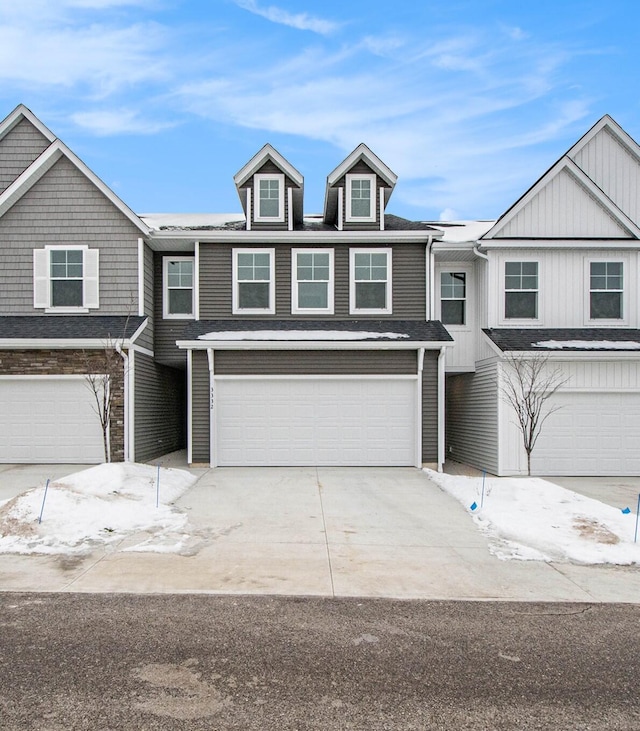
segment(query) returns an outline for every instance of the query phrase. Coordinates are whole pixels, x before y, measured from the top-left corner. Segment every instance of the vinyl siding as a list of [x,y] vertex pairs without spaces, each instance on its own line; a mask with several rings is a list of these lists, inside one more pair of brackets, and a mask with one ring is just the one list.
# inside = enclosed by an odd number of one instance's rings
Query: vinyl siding
[[192,370],[192,463],[210,463],[210,386],[207,351],[193,351]]
[[149,461],[155,457],[184,448],[186,441],[185,372],[159,365],[146,355],[136,351],[134,358],[135,396],[135,458],[137,462]]
[[0,193],[4,191],[29,165],[35,161],[50,144],[49,140],[42,135],[27,119],[23,119],[9,131],[0,142]]
[[177,252],[173,254],[169,252],[156,252],[154,256],[153,273],[153,284],[155,296],[154,309],[154,354],[157,362],[174,367],[186,368],[186,352],[178,349],[175,342],[181,338],[185,327],[191,320],[169,319],[163,319],[163,256],[184,256],[186,252]]
[[137,344],[150,350],[154,350],[154,325],[155,321],[154,304],[154,260],[153,251],[145,243],[143,256],[144,260],[144,271],[143,275],[144,279],[144,313],[148,318],[148,324],[138,340]]
[[[380,177],[376,175],[376,184],[375,189],[372,193],[375,197],[374,203],[376,212],[376,220],[373,222],[346,222],[347,200],[346,175],[336,182],[333,187],[344,189],[344,206],[342,216],[342,223],[344,231],[353,230],[380,230],[380,187],[385,187],[384,181]],[[374,174],[374,172],[364,161],[360,160],[350,169],[347,174]]]
[[438,462],[438,361],[439,351],[426,351],[423,364],[422,387],[422,462]]
[[49,244],[86,244],[91,248],[100,249],[100,308],[91,311],[91,315],[117,315],[137,313],[137,256],[139,231],[112,203],[65,158],[61,158],[0,220],[0,267],[4,276],[0,300],[0,313],[17,315],[40,315],[43,311],[33,309],[33,250]]
[[[254,176],[250,177],[246,184],[239,189],[243,191],[242,195],[246,197],[246,189],[250,188],[252,192],[251,197],[251,210],[247,212],[249,218],[250,217],[252,230],[287,230],[288,226],[289,216],[293,213],[289,210],[287,189],[293,187],[298,187],[288,176],[284,175],[284,208],[285,214],[283,222],[276,222],[272,223],[255,221],[256,199],[254,185]],[[271,161],[267,161],[255,174],[283,174],[283,171]]]
[[494,474],[498,474],[498,422],[499,400],[496,364],[495,359],[476,363],[476,374],[449,375],[446,380],[446,430],[447,458],[482,469]]
[[[290,319],[355,319],[349,312],[349,245],[324,246],[310,243],[308,247],[297,245],[277,245],[275,254],[276,284],[276,315],[257,316],[252,314],[251,319],[267,318]],[[334,248],[334,315],[292,315],[291,248]],[[394,244],[392,248],[392,298],[393,312],[389,315],[358,315],[357,319],[424,319],[426,303],[425,246],[417,244]],[[200,319],[220,319],[243,316],[232,314],[232,244],[200,244]],[[351,248],[372,248],[365,245]],[[253,246],[260,249],[260,243]]]

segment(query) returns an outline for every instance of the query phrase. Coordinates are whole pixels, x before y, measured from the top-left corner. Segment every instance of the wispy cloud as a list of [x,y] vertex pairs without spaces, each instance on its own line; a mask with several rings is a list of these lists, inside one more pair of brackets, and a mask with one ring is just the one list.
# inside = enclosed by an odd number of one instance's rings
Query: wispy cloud
[[280,24],[300,30],[310,31],[322,35],[330,35],[339,29],[340,24],[324,19],[312,16],[307,13],[291,13],[276,6],[261,7],[253,0],[235,0],[235,4],[239,7],[274,23]]
[[154,134],[160,131],[177,126],[176,122],[164,122],[143,118],[139,112],[123,108],[73,113],[70,119],[78,126],[98,136],[108,136],[126,134]]

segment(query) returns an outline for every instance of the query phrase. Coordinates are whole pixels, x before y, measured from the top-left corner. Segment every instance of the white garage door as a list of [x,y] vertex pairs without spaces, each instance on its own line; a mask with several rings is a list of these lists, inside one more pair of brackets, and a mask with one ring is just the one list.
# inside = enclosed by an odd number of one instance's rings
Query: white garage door
[[556,394],[553,404],[563,407],[550,416],[544,427],[532,456],[532,472],[537,474],[558,475],[640,475],[640,393],[571,393]]
[[217,462],[220,466],[253,465],[257,466],[310,465],[416,465],[416,379],[278,379],[252,378],[248,379],[216,379],[215,397],[216,411],[215,425]]
[[102,437],[99,420],[91,405],[92,395],[83,377],[40,377],[0,378],[0,462],[17,463],[98,463],[103,461]]

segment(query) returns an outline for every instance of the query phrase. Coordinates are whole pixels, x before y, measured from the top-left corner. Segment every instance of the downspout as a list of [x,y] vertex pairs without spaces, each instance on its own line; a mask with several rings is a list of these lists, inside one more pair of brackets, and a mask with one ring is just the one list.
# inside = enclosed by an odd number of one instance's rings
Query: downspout
[[426,300],[425,304],[426,308],[426,320],[429,321],[433,319],[433,315],[435,311],[434,275],[433,234],[429,233],[426,249],[427,281],[427,285]]
[[442,472],[445,459],[445,366],[446,347],[442,346],[438,358],[438,472]]
[[423,410],[423,376],[424,364],[425,348],[423,347],[418,349],[418,362],[417,373],[418,377],[417,400],[416,408],[417,412],[416,460],[416,466],[419,470],[422,466],[423,455],[422,434]]
[[[123,378],[124,400],[124,462],[129,462],[131,453],[129,440],[130,440],[129,418],[131,411],[129,400],[131,390],[129,383],[130,374],[129,365],[129,356],[122,348],[121,344],[116,342],[114,348],[123,360]],[[109,454],[111,454],[110,429],[111,421],[111,413],[109,417],[110,420],[108,434],[109,444]]]
[[473,253],[477,256],[487,261],[489,260],[489,257],[485,254],[479,251],[480,243],[476,242],[473,247]]

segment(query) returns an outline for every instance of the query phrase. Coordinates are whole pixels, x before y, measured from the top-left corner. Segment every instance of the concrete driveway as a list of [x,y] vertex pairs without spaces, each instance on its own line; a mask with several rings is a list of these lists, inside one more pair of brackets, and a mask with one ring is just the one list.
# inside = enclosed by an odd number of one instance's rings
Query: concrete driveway
[[128,551],[147,536],[135,535],[85,557],[59,557],[0,555],[0,588],[6,590],[175,593],[184,592],[446,599],[495,599],[537,601],[640,601],[640,571],[632,567],[610,567],[499,560],[489,553],[487,543],[464,508],[415,468],[309,468],[222,468],[200,471],[200,480],[176,504],[188,513],[192,528],[181,554]]
[[27,490],[45,483],[47,478],[54,480],[87,468],[92,465],[81,464],[0,464],[0,501],[10,499]]

